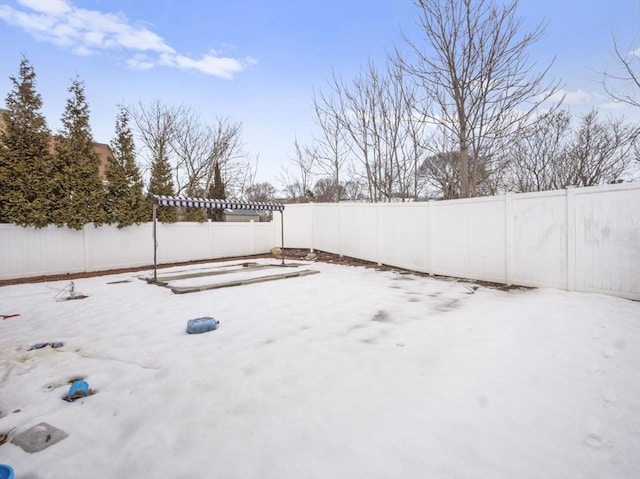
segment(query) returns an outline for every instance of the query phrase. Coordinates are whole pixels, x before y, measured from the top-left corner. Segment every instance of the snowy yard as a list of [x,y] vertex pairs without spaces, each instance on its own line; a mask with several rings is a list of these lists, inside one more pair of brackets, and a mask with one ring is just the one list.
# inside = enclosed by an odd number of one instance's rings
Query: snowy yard
[[[32,455],[10,442],[0,445],[0,462],[12,465],[17,479],[58,478],[221,478],[228,479],[485,478],[490,479],[589,478],[634,479],[640,476],[640,303],[601,295],[544,290],[497,290],[462,281],[444,280],[363,268],[317,263],[308,266],[321,272],[311,276],[180,295],[125,274],[75,280],[75,289],[89,298],[59,302],[53,298],[66,281],[0,287],[0,314],[21,313],[0,323],[0,433],[19,433],[43,421],[68,433],[68,438]],[[73,403],[62,401],[70,378],[84,377],[96,393]],[[187,319],[212,315],[221,322],[219,329],[200,335],[185,334]],[[26,351],[35,343],[61,341],[64,346]]]

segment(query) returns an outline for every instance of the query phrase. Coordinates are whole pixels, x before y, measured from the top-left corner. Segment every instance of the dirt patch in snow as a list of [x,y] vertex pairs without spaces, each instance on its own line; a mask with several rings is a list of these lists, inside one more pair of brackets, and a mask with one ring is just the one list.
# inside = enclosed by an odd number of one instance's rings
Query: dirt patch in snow
[[[312,253],[307,249],[284,249],[284,260],[302,260],[342,265],[366,267],[380,271],[393,271],[403,275],[413,275],[421,277],[429,277],[429,274],[407,270],[400,268],[384,265],[378,265],[377,263],[354,258],[316,250]],[[148,269],[152,269],[153,265],[138,267],[106,270],[102,271],[51,275],[45,275],[7,280],[0,280],[0,286],[51,281],[70,280],[116,274],[142,271]],[[249,260],[259,258],[270,258],[281,259],[282,255],[263,254],[259,255],[234,257],[173,263],[163,263],[158,267],[169,267],[241,260]],[[524,287],[476,280],[463,280],[482,286],[505,291],[516,289],[533,289]],[[456,278],[433,275],[434,278],[457,280]]]

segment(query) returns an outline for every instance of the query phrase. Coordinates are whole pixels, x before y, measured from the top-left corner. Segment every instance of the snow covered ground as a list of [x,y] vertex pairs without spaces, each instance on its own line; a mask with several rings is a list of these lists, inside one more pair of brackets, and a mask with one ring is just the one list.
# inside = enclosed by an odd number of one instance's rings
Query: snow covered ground
[[[0,433],[18,433],[44,421],[68,433],[67,439],[31,455],[10,442],[0,445],[0,463],[13,465],[17,479],[58,478],[212,478],[237,479],[472,478],[477,479],[640,478],[640,303],[601,295],[544,290],[500,291],[459,281],[426,278],[394,272],[317,263],[318,275],[182,295],[124,274],[75,280],[76,291],[89,295],[87,299],[57,302],[52,287],[62,288],[67,281],[0,287],[0,314],[21,313],[0,323]],[[73,403],[62,401],[70,378],[84,377],[96,393]],[[212,315],[222,323],[218,330],[200,335],[186,335],[187,319]],[[64,347],[26,351],[33,343],[63,341]]]

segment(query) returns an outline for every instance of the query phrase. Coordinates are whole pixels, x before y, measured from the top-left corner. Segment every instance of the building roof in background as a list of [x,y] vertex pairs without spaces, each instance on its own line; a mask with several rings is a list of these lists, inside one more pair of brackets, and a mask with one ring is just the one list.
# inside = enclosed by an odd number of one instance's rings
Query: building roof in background
[[228,215],[247,216],[260,216],[260,214],[255,210],[246,210],[228,209],[228,208],[224,210],[224,214]]

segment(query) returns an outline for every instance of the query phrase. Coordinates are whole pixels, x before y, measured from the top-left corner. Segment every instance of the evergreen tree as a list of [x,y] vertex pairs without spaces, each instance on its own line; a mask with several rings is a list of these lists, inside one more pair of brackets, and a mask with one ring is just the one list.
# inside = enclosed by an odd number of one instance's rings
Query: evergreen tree
[[106,201],[105,200],[106,219],[107,223],[116,223],[120,228],[150,220],[150,203],[143,193],[143,181],[138,167],[135,160],[135,145],[132,131],[129,125],[130,118],[128,112],[124,107],[120,107],[115,127],[115,136],[110,144],[113,155],[107,167],[106,173],[108,183]]
[[[214,164],[214,180],[213,184],[209,187],[208,197],[214,199],[226,199],[225,185],[222,180],[221,175],[219,163]],[[209,218],[213,221],[221,222],[224,218],[224,214],[223,210],[217,209],[209,209],[208,214]]]
[[55,152],[54,194],[57,204],[52,213],[52,219],[59,226],[66,225],[71,228],[80,229],[87,223],[102,224],[105,219],[104,204],[105,190],[98,172],[98,157],[93,146],[93,139],[89,122],[89,108],[85,98],[83,82],[75,79],[68,90],[72,95],[66,102],[65,111],[62,116],[62,129],[55,141]]
[[[154,157],[151,167],[151,174],[148,191],[149,195],[149,200],[152,204],[153,199],[153,195],[167,195],[172,196],[174,193],[174,188],[172,176],[172,169],[168,159],[166,149],[160,148]],[[166,223],[177,222],[177,212],[175,207],[161,207],[157,209],[157,220]]]
[[[207,210],[202,208],[185,208],[181,216],[182,221],[193,222],[204,222],[208,220]],[[201,198],[206,196],[202,188],[200,187],[186,189],[186,194],[190,197],[196,197]]]
[[18,78],[10,77],[14,89],[7,95],[6,104],[8,110],[2,112],[4,128],[0,128],[0,223],[12,223],[24,226],[44,227],[49,224],[52,157],[49,150],[50,134],[44,117],[40,111],[42,104],[41,96],[35,90],[36,73],[30,63],[24,56],[20,64]]

